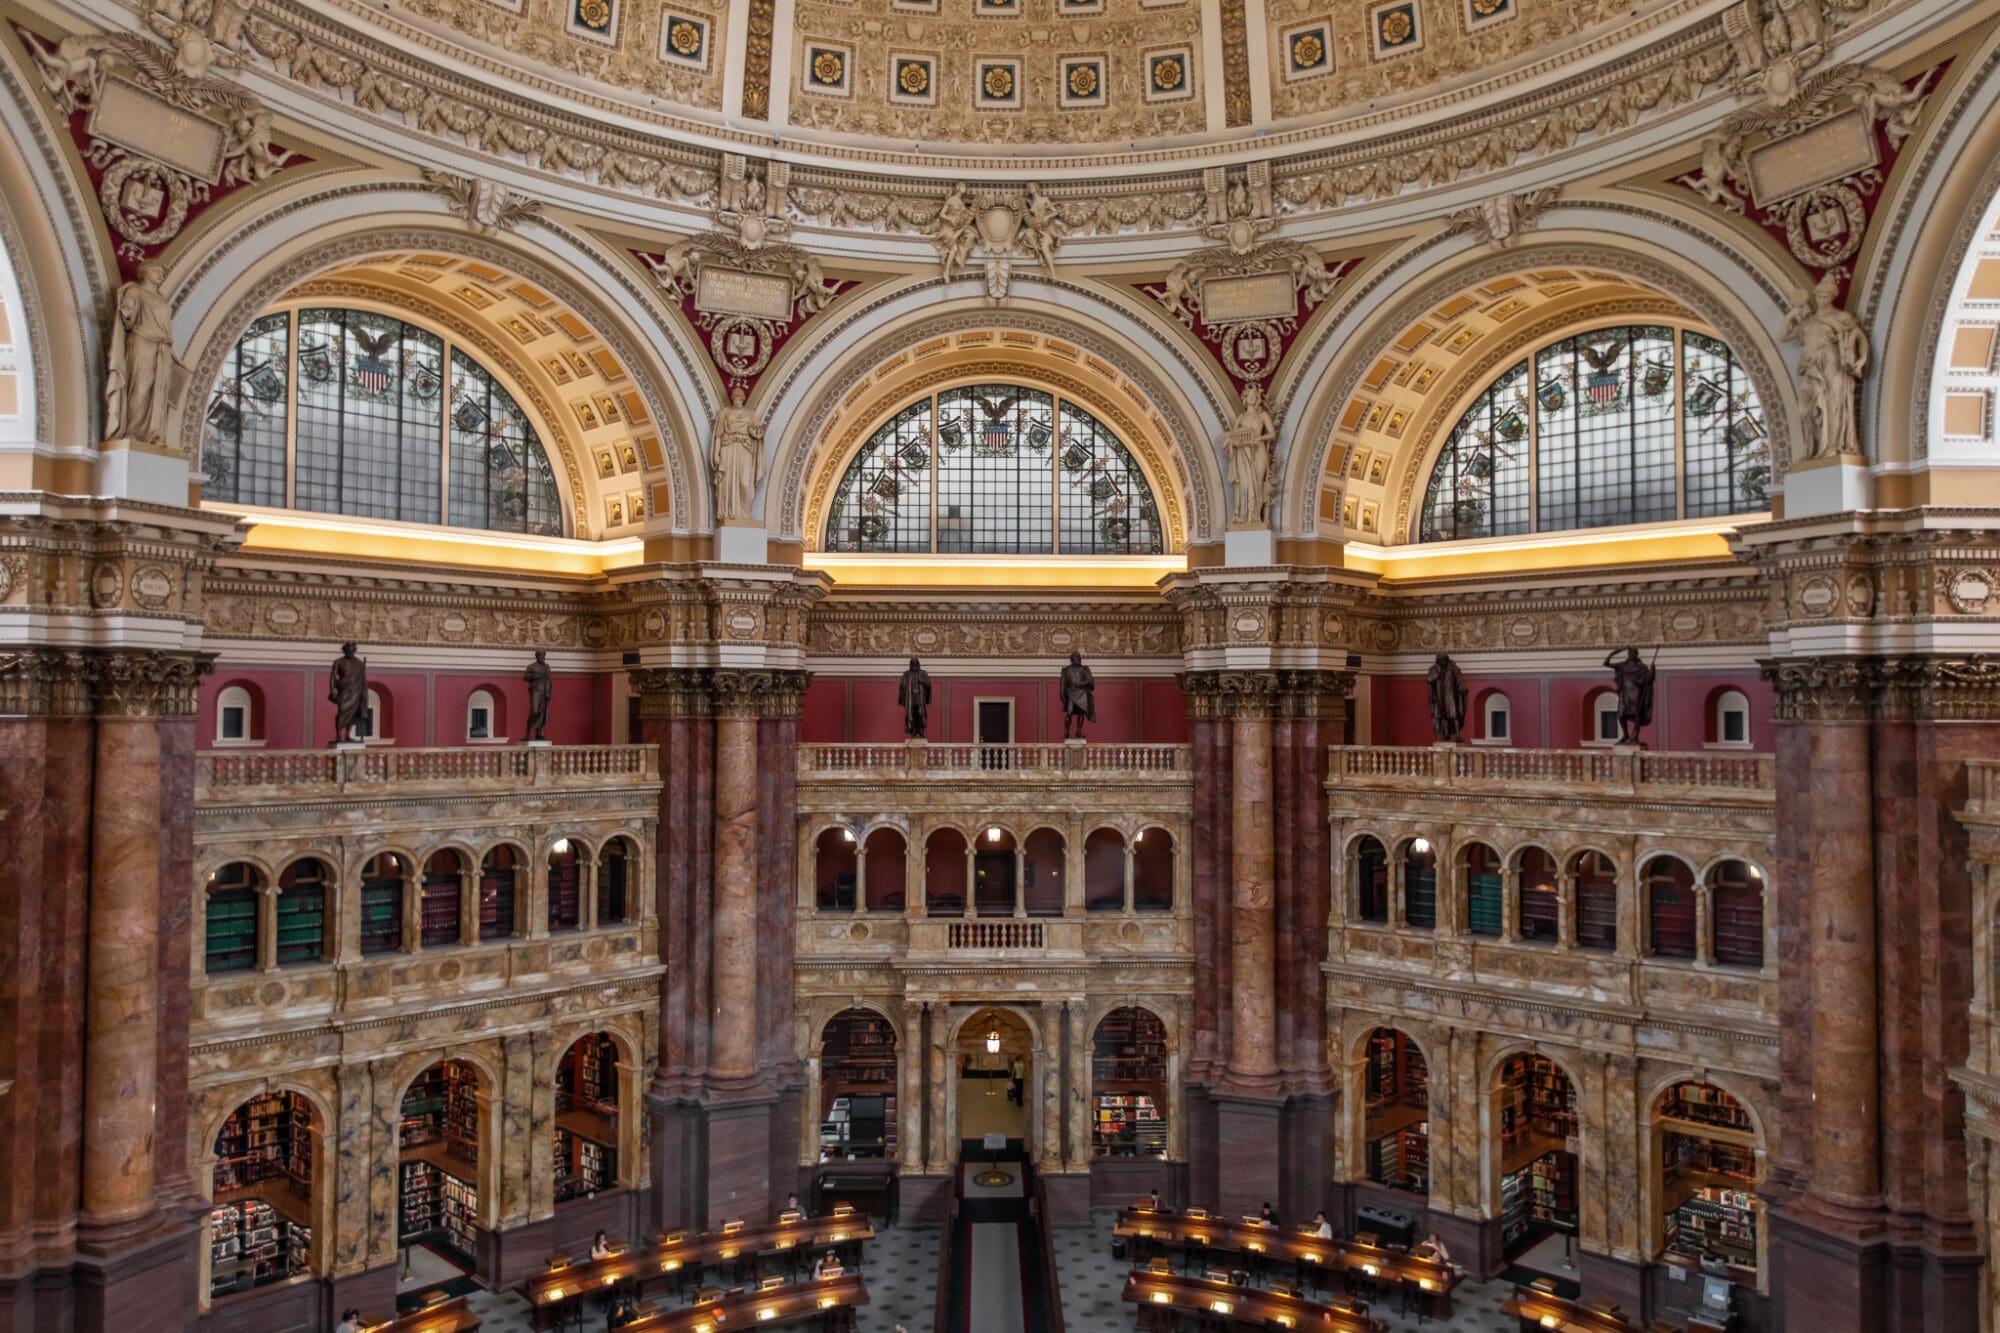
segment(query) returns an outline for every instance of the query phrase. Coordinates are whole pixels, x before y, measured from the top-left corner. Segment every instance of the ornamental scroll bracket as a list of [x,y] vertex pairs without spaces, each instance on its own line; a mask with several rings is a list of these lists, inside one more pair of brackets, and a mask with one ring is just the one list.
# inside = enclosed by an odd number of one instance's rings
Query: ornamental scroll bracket
[[1782,238],[1793,257],[1810,270],[1836,275],[1843,294],[1850,275],[1848,264],[1862,245],[1872,208],[1894,159],[1918,126],[1942,65],[1906,82],[1864,65],[1845,63],[1809,77],[1786,102],[1738,111],[1702,142],[1699,169],[1675,179],[1716,208],[1755,221]]
[[852,284],[826,278],[817,257],[800,246],[763,240],[751,247],[733,232],[717,232],[679,239],[663,253],[638,253],[661,293],[680,306],[707,341],[711,357],[730,387],[749,391],[789,334]]
[[76,136],[97,186],[100,206],[116,240],[117,255],[127,275],[181,234],[191,216],[218,191],[264,181],[298,156],[270,142],[272,115],[258,98],[213,73],[239,65],[244,12],[236,0],[154,0],[144,19],[157,41],[137,33],[76,34],[51,42],[23,28],[17,29],[54,106],[68,117],[83,117]]
[[1279,237],[1239,252],[1233,244],[1196,251],[1170,270],[1163,282],[1140,288],[1210,347],[1239,388],[1269,380],[1302,321],[1332,294],[1352,261],[1339,261],[1329,266],[1316,251],[1296,241]]

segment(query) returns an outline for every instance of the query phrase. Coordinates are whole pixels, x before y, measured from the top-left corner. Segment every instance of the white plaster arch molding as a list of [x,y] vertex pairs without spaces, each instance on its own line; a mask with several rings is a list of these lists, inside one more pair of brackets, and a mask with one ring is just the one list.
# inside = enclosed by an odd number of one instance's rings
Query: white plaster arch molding
[[[1387,257],[1338,297],[1344,306],[1320,331],[1286,386],[1302,389],[1286,405],[1279,429],[1283,484],[1276,524],[1281,535],[1312,537],[1317,531],[1317,499],[1341,411],[1369,371],[1416,320],[1452,296],[1478,284],[1535,269],[1586,269],[1612,274],[1681,303],[1735,349],[1763,404],[1772,441],[1773,474],[1780,479],[1790,460],[1799,413],[1790,360],[1777,335],[1785,316],[1784,285],[1692,210],[1671,209],[1627,197],[1565,201],[1550,210],[1533,234],[1510,249],[1494,250],[1464,234],[1434,235]],[[1409,469],[1429,464],[1404,449],[1388,477],[1387,494],[1397,494]],[[1383,541],[1405,541],[1407,524],[1395,524],[1392,513],[1384,516]]]
[[165,283],[175,306],[175,343],[190,373],[176,432],[182,441],[199,441],[205,395],[229,350],[253,318],[298,285],[338,267],[376,256],[417,250],[481,260],[520,276],[577,313],[624,365],[661,434],[671,512],[648,517],[648,534],[702,532],[711,525],[710,493],[704,456],[714,390],[698,350],[686,344],[675,318],[659,305],[635,270],[583,234],[540,218],[527,219],[512,233],[481,237],[448,213],[443,197],[415,182],[350,179],[331,184],[322,177],[231,220],[236,225],[198,253],[181,256]]
[[[1861,411],[1870,462],[1877,472],[1920,470],[1943,457],[1966,462],[1970,448],[1939,450],[1943,406],[1941,390],[1951,346],[1952,315],[1967,278],[1968,258],[2000,221],[1991,211],[2000,199],[2000,116],[1993,111],[2000,98],[2000,30],[1994,30],[1978,48],[1954,64],[1950,103],[1934,107],[1918,139],[1905,147],[1904,159],[1916,164],[1895,195],[1878,209],[1875,225],[1881,239],[1872,243],[1854,289],[1865,297],[1865,307],[1850,298],[1850,308],[1867,328],[1876,363],[1863,383]],[[1991,445],[1978,449],[1980,462],[1994,462]],[[1908,386],[1906,391],[1883,393],[1884,385]]]
[[0,239],[10,259],[19,300],[9,302],[10,314],[18,314],[17,338],[34,349],[31,383],[34,412],[31,440],[59,457],[93,457],[99,433],[101,340],[100,312],[108,307],[116,281],[96,204],[68,166],[72,156],[67,131],[52,126],[36,73],[8,43],[0,43]]
[[805,531],[814,479],[845,460],[826,456],[824,432],[851,392],[886,362],[934,340],[976,330],[992,331],[994,358],[1008,355],[1008,331],[1065,342],[1129,382],[1164,423],[1175,476],[1154,479],[1173,488],[1183,508],[1184,542],[1219,541],[1227,509],[1214,445],[1224,427],[1227,390],[1213,367],[1132,305],[1113,300],[1096,286],[1039,276],[1015,278],[1006,304],[989,305],[977,281],[962,279],[946,284],[931,276],[884,287],[838,312],[840,319],[812,332],[814,341],[794,360],[777,368],[759,385],[759,416],[766,421],[771,448],[759,499],[770,538],[814,544],[818,535]]

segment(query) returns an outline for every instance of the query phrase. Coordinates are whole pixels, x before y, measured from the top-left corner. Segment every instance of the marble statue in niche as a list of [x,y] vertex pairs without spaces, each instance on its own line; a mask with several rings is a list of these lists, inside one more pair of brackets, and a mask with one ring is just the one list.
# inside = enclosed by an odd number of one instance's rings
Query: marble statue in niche
[[1095,722],[1094,674],[1082,661],[1080,651],[1072,650],[1068,665],[1062,670],[1059,680],[1059,690],[1064,716],[1065,738],[1082,739],[1084,722]]
[[714,424],[711,464],[714,470],[717,517],[722,522],[751,520],[755,491],[759,478],[763,431],[752,410],[745,406],[745,390],[739,385],[731,390],[730,405],[718,413]]
[[157,262],[140,264],[135,280],[124,283],[116,293],[107,357],[105,400],[107,440],[154,446],[162,446],[174,381],[180,369],[172,354],[171,308],[160,287],[165,271]]
[[543,741],[552,694],[552,671],[546,661],[546,651],[537,649],[533,660],[524,672],[523,678],[528,687],[529,708],[523,734],[526,741]]
[[1231,523],[1243,525],[1256,525],[1265,521],[1272,488],[1271,463],[1271,443],[1276,433],[1273,419],[1265,404],[1261,385],[1252,382],[1243,390],[1242,407],[1224,434],[1222,444],[1228,459],[1228,479],[1231,489]]
[[929,675],[921,666],[919,658],[912,656],[908,668],[902,675],[899,683],[898,704],[904,708],[904,730],[906,737],[922,739],[927,736],[928,709],[932,695],[932,687]]
[[1430,716],[1434,737],[1441,742],[1455,742],[1464,729],[1468,697],[1468,690],[1461,670],[1448,654],[1439,652],[1427,673]]
[[1861,455],[1856,416],[1856,393],[1870,361],[1867,337],[1859,321],[1838,306],[1839,275],[1831,271],[1822,276],[1808,297],[1788,311],[1782,331],[1784,338],[1800,342],[1799,372],[1804,382],[1804,405],[1808,428],[1805,457],[1811,459]]
[[355,742],[354,729],[361,721],[367,706],[366,664],[357,654],[357,644],[352,641],[342,643],[340,656],[330,667],[328,698],[335,710],[334,735],[335,744],[349,744]]

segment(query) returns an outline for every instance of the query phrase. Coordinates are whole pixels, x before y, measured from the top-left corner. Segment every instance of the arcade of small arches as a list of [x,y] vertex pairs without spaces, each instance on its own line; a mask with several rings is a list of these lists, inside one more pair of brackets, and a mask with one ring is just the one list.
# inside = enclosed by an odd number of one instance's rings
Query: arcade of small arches
[[817,831],[807,867],[812,891],[807,906],[819,912],[893,913],[937,917],[1060,917],[1077,913],[1167,913],[1175,910],[1177,877],[1175,833],[1158,823],[1131,827],[1040,824],[1018,832],[1011,821],[928,827],[916,843],[905,828],[892,824],[837,824]]

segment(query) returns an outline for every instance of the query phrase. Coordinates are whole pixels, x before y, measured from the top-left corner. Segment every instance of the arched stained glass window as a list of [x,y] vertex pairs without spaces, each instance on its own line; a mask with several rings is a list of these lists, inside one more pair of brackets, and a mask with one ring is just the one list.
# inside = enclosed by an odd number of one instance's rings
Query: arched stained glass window
[[879,428],[851,462],[832,500],[825,547],[834,551],[966,554],[1152,554],[1164,549],[1155,499],[1137,463],[1115,434],[1082,406],[1041,390],[1001,383],[950,388],[904,407]]
[[532,425],[510,394],[466,352],[426,330],[389,316],[352,309],[310,308],[262,316],[239,339],[211,392],[203,454],[207,497],[219,501],[518,533],[562,535],[562,508],[552,469]]
[[1503,372],[1464,414],[1445,441],[1428,485],[1418,539],[1432,542],[1755,512],[1768,506],[1769,456],[1762,409],[1741,365],[1728,346],[1704,334],[1665,326],[1623,326],[1573,335],[1547,346]]

